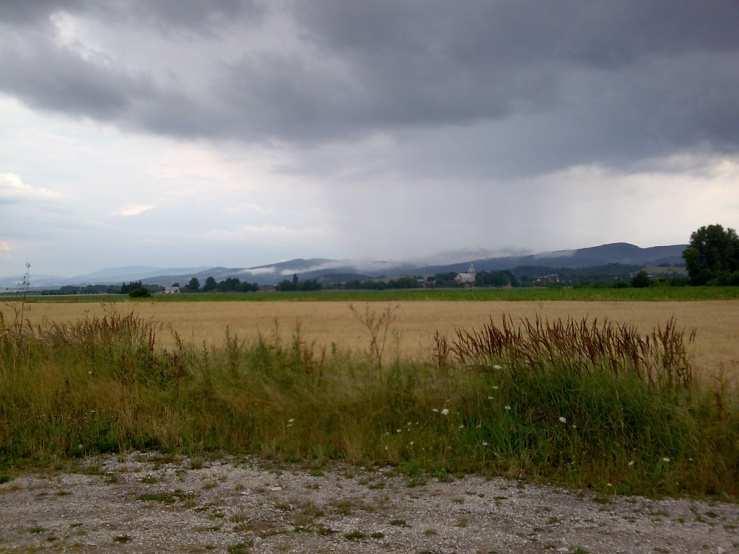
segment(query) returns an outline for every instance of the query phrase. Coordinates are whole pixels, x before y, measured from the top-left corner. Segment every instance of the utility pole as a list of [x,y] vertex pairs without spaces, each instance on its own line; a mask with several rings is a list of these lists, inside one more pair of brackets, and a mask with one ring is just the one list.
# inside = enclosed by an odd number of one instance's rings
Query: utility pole
[[26,261],[25,264],[25,271],[21,282],[22,294],[22,298],[19,321],[18,322],[20,332],[23,329],[25,313],[25,308],[27,296],[30,288],[31,280],[31,274],[30,272],[31,266],[30,262]]
[[30,262],[26,261],[25,264],[25,271],[22,280],[21,285],[23,292],[24,300],[29,290],[31,282],[31,276],[30,272],[31,266]]

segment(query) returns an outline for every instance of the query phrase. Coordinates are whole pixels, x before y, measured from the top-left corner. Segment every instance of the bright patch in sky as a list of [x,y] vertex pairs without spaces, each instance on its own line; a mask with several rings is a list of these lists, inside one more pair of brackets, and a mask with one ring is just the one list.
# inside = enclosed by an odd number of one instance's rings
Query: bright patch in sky
[[114,214],[124,217],[128,217],[137,216],[154,209],[155,206],[151,205],[132,205],[120,209]]
[[45,200],[56,199],[61,196],[59,193],[42,187],[35,187],[23,182],[20,176],[12,173],[0,173],[0,204],[4,201],[8,202],[24,200]]

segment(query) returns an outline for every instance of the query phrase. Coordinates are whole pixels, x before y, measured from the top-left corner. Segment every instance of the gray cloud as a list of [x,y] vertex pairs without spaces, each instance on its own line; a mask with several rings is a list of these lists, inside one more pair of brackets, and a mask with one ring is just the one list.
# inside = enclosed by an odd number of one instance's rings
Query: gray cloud
[[[734,0],[699,3],[691,0],[621,1],[568,0],[554,4],[530,0],[471,1],[462,3],[423,0],[354,2],[340,0],[288,1],[270,5],[232,0],[218,2],[121,0],[105,5],[78,0],[1,3],[0,21],[17,23],[0,43],[0,89],[32,106],[168,136],[290,145],[299,149],[362,140],[377,133],[396,138],[390,147],[377,153],[388,171],[428,175],[508,176],[548,171],[573,164],[598,163],[626,166],[644,159],[689,149],[736,153],[739,143],[739,95],[739,11]],[[152,52],[150,60],[130,57],[125,51],[92,54],[57,41],[48,15],[62,11],[86,17],[101,34],[147,33],[165,42],[178,40],[179,54]],[[169,27],[191,31],[192,41],[168,35]],[[310,171],[310,155],[293,160],[298,171]]]
[[263,10],[256,2],[249,0],[210,0],[206,2],[198,0],[112,0],[104,3],[93,0],[4,0],[0,5],[0,22],[28,25],[46,24],[51,16],[60,12],[81,13],[105,19],[110,25],[123,21],[134,22],[139,25],[152,25],[158,27],[158,31],[169,32],[172,28],[189,29],[197,32],[208,33],[218,26],[227,24],[237,18],[260,19]]
[[[654,0],[647,3],[636,0],[626,0],[615,3],[608,0],[567,0],[544,4],[536,0],[469,0],[462,5],[441,0],[374,1],[354,4],[335,0],[320,0],[312,3],[295,2],[296,13],[314,39],[325,44],[331,49],[340,49],[364,59],[401,53],[393,59],[401,66],[408,53],[418,54],[417,59],[423,63],[434,59],[428,55],[445,56],[462,66],[494,69],[501,63],[528,64],[557,59],[599,67],[615,67],[657,54],[671,54],[695,50],[735,50],[739,45],[736,29],[739,18],[734,0],[716,0],[708,4],[682,0]],[[381,65],[387,67],[390,59]]]
[[7,40],[0,57],[0,63],[3,68],[0,84],[6,92],[18,97],[31,106],[57,111],[71,115],[80,115],[98,119],[109,120],[124,116],[136,98],[147,91],[146,79],[130,77],[104,63],[104,60],[87,60],[67,49],[58,48],[44,33],[25,33],[12,42]]
[[45,23],[51,14],[64,10],[74,10],[82,8],[84,3],[80,0],[4,0],[0,5],[0,22],[18,25]]
[[241,19],[246,21],[257,20],[262,16],[262,8],[252,0],[212,0],[205,2],[198,0],[120,0],[107,8],[96,6],[105,14],[106,9],[111,13],[125,17],[129,17],[138,22],[142,22],[156,25],[162,30],[174,27],[189,29],[201,32],[210,32],[219,26],[227,25],[236,20]]

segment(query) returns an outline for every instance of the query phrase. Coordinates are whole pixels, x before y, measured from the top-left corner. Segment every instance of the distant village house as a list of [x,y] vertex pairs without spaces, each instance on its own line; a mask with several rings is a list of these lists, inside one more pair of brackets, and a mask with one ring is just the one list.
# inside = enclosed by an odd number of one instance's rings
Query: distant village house
[[542,275],[535,279],[534,284],[536,286],[544,286],[548,285],[557,284],[561,281],[558,274],[548,274],[546,275]]

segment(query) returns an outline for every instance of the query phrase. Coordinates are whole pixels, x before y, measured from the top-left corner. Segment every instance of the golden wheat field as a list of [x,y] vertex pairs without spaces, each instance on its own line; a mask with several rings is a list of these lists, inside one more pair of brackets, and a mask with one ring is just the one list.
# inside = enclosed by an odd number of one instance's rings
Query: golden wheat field
[[[723,369],[732,376],[739,376],[739,301],[651,302],[566,302],[464,302],[424,301],[426,302],[356,303],[355,308],[362,313],[366,308],[379,312],[389,307],[394,310],[395,318],[388,336],[386,354],[418,359],[429,358],[433,335],[436,330],[450,336],[455,328],[477,326],[491,317],[498,319],[504,314],[510,314],[513,318],[541,316],[549,318],[586,317],[632,323],[644,332],[672,317],[676,318],[680,326],[698,331],[692,350],[696,368],[711,375]],[[60,303],[35,303],[26,306],[26,315],[33,324],[48,320],[63,322],[105,313],[106,310],[133,311],[147,318],[151,318],[176,331],[186,340],[216,344],[222,342],[227,327],[241,338],[254,339],[258,334],[273,335],[277,332],[284,339],[290,338],[299,324],[304,339],[319,346],[336,344],[338,348],[357,350],[367,348],[368,332],[345,302],[282,302],[141,302],[111,305]],[[8,315],[13,314],[11,305],[3,305],[0,309]],[[166,343],[172,336],[164,331],[161,340]]]

